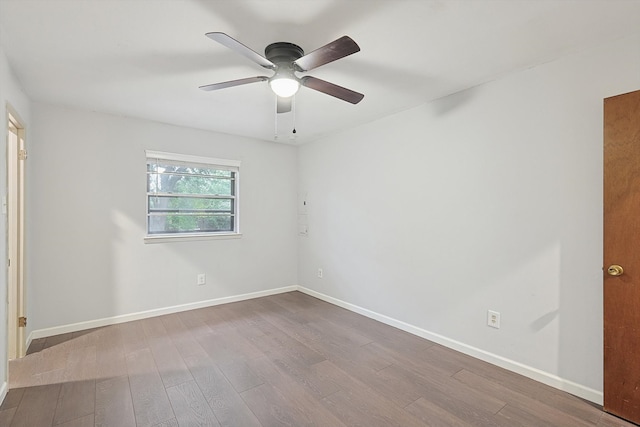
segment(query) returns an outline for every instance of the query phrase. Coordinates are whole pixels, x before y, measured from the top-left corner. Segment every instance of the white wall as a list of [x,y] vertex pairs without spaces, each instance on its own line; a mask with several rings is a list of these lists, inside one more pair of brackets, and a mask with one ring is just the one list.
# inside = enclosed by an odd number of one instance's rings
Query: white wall
[[[6,152],[7,130],[7,114],[6,107],[8,103],[20,117],[26,129],[26,140],[28,145],[30,136],[30,101],[23,91],[19,83],[13,74],[0,43],[0,172],[0,194],[3,198],[7,192],[7,184],[6,180],[7,170]],[[0,272],[0,315],[0,402],[4,396],[4,387],[6,386],[7,376],[6,368],[7,364],[7,308],[6,304],[7,298],[7,244],[6,215],[2,214],[0,222]]]
[[[297,283],[295,209],[297,165],[295,147],[145,121],[33,103],[33,127],[28,168],[30,180],[28,201],[29,263],[28,312],[30,331],[283,287]],[[242,239],[145,244],[146,149],[229,159],[241,160],[240,201]],[[207,274],[207,285],[196,286],[197,273]]]
[[[486,352],[494,362],[504,358],[507,366],[524,365],[530,373],[540,370],[546,376],[577,385],[586,396],[596,400],[602,389],[602,104],[605,97],[640,89],[640,37],[631,37],[513,75],[299,148],[299,193],[307,193],[309,236],[299,238],[299,284],[322,294],[421,328],[475,354]],[[502,313],[502,327],[498,330],[486,327],[488,308]],[[318,267],[324,268],[324,279],[317,278]]]

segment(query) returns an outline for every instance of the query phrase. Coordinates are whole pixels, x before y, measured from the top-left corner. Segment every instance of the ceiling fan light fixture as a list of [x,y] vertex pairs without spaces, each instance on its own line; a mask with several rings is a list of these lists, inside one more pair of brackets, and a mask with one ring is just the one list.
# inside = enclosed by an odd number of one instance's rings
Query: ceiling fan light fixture
[[287,98],[293,96],[298,90],[300,86],[299,82],[295,79],[288,76],[276,76],[269,80],[269,84],[272,90],[276,95],[280,97]]
[[344,36],[305,55],[304,50],[297,45],[287,42],[277,42],[269,44],[265,49],[264,57],[227,34],[219,32],[206,33],[207,37],[244,56],[261,66],[275,72],[272,77],[258,76],[200,86],[201,90],[210,91],[252,83],[268,81],[271,89],[277,96],[277,113],[284,113],[292,111],[291,97],[296,94],[301,85],[311,89],[353,104],[358,104],[365,95],[311,76],[298,77],[295,73],[309,71],[360,51],[359,47],[349,36]]

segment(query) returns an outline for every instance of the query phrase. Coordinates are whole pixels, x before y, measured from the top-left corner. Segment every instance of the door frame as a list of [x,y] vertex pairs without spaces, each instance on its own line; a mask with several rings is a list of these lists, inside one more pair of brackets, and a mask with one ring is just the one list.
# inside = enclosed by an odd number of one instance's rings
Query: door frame
[[[25,197],[25,156],[21,157],[21,152],[26,154],[26,131],[24,122],[13,108],[7,103],[6,108],[6,131],[7,143],[6,156],[7,178],[6,197],[3,201],[3,211],[6,210],[7,250],[7,337],[8,341],[7,354],[9,360],[23,357],[26,352],[26,346],[25,327],[19,327],[19,317],[25,317],[25,292],[24,288],[25,280],[25,240],[24,236],[25,212],[24,207]],[[13,132],[15,137],[10,136]]]

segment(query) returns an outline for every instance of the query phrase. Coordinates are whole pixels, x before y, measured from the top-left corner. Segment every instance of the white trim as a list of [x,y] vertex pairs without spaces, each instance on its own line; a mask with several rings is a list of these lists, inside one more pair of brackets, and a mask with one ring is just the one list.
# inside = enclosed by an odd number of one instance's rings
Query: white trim
[[180,235],[179,233],[175,235],[164,234],[152,235],[147,235],[143,238],[145,243],[156,243],[179,242],[209,240],[237,239],[242,237],[242,233],[231,233],[189,234],[185,233]]
[[219,298],[196,302],[128,314],[104,318],[71,324],[42,329],[34,330],[30,333],[28,340],[28,346],[32,340],[60,334],[107,326],[174,313],[240,301],[268,296],[298,290],[296,285],[273,289],[232,296]]
[[8,383],[9,382],[5,381],[0,385],[0,403],[1,405],[4,401],[8,392]]
[[361,307],[298,285],[299,291],[322,300],[410,333],[473,357],[522,375],[534,380],[598,404],[603,405],[603,392],[585,386],[544,371],[523,364],[449,338]]
[[180,161],[191,163],[208,164],[224,166],[236,168],[240,168],[241,161],[237,160],[223,159],[175,153],[164,152],[148,150],[145,150],[145,152],[147,159],[156,159]]

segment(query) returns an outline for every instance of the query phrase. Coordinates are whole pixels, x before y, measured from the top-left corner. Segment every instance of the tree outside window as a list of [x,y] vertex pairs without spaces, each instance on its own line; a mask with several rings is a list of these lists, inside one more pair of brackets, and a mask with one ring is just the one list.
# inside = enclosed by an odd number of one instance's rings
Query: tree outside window
[[167,153],[147,152],[147,235],[179,235],[219,233],[238,233],[238,194],[239,162],[226,160],[204,158]]

